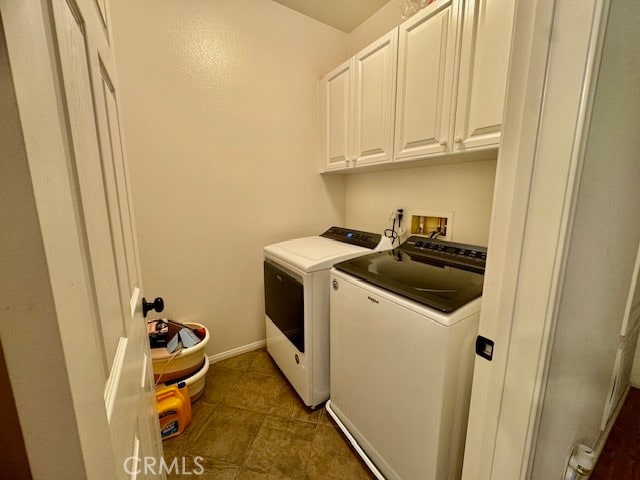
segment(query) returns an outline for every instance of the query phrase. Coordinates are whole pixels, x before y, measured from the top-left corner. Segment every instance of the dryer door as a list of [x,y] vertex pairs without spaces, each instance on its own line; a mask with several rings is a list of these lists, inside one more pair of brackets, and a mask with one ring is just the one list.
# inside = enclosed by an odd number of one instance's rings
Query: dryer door
[[272,262],[264,261],[264,270],[265,306],[266,314],[277,327],[293,344],[301,353],[305,353],[304,336],[304,306],[303,285],[301,281],[295,278]]

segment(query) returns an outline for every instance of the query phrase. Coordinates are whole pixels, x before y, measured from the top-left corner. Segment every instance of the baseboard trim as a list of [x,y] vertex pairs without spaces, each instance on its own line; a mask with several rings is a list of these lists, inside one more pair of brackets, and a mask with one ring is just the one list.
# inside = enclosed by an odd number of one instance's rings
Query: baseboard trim
[[266,346],[266,341],[265,339],[246,345],[242,346],[223,352],[209,356],[210,363],[215,363],[244,353],[262,348]]

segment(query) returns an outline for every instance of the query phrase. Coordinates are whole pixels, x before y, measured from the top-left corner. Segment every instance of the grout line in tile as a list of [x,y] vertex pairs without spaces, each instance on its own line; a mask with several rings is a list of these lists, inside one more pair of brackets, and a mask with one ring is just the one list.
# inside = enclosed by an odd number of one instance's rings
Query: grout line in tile
[[256,432],[247,448],[241,461],[241,465],[246,468],[248,468],[248,466],[246,466],[246,462],[257,438],[265,423],[267,416],[267,414],[263,414],[263,417],[259,427]]

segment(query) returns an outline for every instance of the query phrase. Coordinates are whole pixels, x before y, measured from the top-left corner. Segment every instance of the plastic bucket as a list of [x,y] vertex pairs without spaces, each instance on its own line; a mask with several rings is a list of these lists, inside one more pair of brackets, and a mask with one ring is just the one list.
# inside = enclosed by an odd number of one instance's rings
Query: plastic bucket
[[167,383],[182,378],[187,377],[201,369],[205,363],[205,357],[204,350],[209,340],[210,335],[208,330],[203,325],[196,323],[185,323],[185,325],[194,328],[205,328],[205,338],[201,340],[198,344],[192,347],[180,350],[171,354],[156,355],[153,351],[161,349],[152,349],[152,359],[154,375],[154,379],[156,383]]
[[171,382],[173,384],[180,382],[185,382],[188,388],[191,403],[193,403],[201,397],[205,393],[206,377],[206,373],[208,372],[210,365],[208,357],[204,356],[204,363],[200,369],[191,375]]

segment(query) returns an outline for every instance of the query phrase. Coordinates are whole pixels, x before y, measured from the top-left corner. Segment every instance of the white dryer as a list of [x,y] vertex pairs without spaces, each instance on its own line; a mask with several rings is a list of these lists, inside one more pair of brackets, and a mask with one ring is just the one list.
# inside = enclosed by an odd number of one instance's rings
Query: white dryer
[[264,247],[264,276],[266,332],[267,350],[307,406],[314,407],[329,399],[329,270],[336,263],[375,252],[392,248],[390,240],[378,234],[337,227],[333,226],[321,235],[294,239]]

